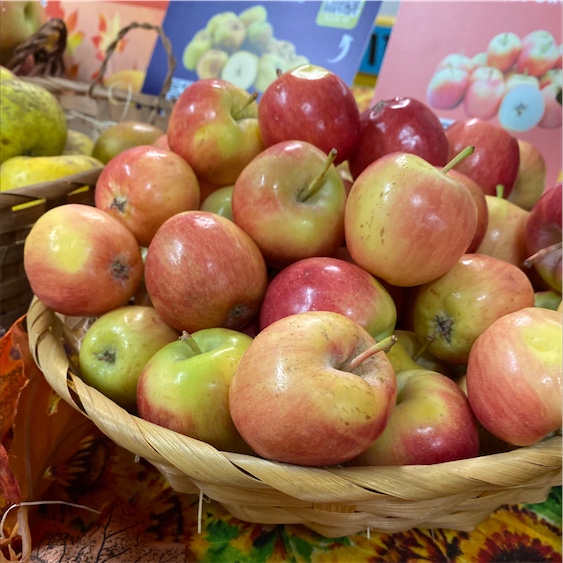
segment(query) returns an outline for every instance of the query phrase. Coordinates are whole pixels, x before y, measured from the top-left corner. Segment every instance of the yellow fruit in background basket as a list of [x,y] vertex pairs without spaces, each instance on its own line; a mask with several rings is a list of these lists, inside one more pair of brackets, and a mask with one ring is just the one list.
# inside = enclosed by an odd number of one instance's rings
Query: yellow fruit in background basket
[[95,142],[92,156],[96,158],[105,164],[115,156],[120,153],[129,148],[142,145],[150,145],[166,133],[157,126],[139,121],[132,120],[118,123],[102,131]]
[[22,155],[31,156],[47,156],[60,155],[64,148],[67,136],[67,123],[63,109],[57,98],[53,94],[43,87],[23,80],[0,80],[0,164],[13,157]]
[[17,77],[12,71],[5,67],[0,65],[0,80],[7,80],[16,79]]
[[68,129],[67,140],[63,151],[63,155],[82,155],[91,156],[94,148],[94,140],[90,138],[87,134],[76,130]]
[[48,182],[58,180],[67,176],[103,166],[100,161],[90,156],[82,155],[56,155],[58,156],[34,157],[19,156],[10,158],[0,166],[0,191],[5,191],[42,182]]
[[141,70],[131,69],[126,69],[115,72],[109,76],[104,78],[103,83],[108,88],[113,87],[125,90],[131,89],[133,93],[140,93],[144,83],[146,72]]

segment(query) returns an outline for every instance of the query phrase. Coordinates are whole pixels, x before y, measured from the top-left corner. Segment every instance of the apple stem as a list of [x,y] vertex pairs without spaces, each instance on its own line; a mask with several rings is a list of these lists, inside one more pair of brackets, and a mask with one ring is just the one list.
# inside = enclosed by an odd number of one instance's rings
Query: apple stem
[[445,174],[453,168],[461,161],[472,154],[476,148],[473,146],[468,146],[459,153],[449,162],[446,165],[441,171]]
[[504,197],[504,185],[502,184],[497,184],[495,188],[496,193],[496,197],[503,199]]
[[196,355],[198,355],[202,353],[201,349],[199,347],[196,342],[190,334],[186,331],[182,331],[182,333],[180,337],[180,340],[186,342],[188,345]]
[[250,95],[246,101],[237,111],[233,113],[233,117],[236,121],[237,120],[241,117],[245,109],[250,105],[256,100],[258,96],[258,92],[255,92]]
[[524,266],[529,268],[536,262],[540,260],[549,254],[555,251],[558,251],[562,249],[563,243],[559,242],[554,244],[553,244],[541,249],[526,259],[523,263]]
[[394,334],[376,343],[372,346],[368,348],[353,359],[351,361],[349,365],[350,371],[357,367],[367,359],[377,353],[383,351],[387,351],[397,342],[397,338]]
[[412,360],[416,362],[425,351],[430,344],[435,340],[435,336],[436,335],[432,334],[428,336],[427,337],[425,341],[414,355]]
[[297,198],[298,202],[303,202],[315,194],[320,188],[322,184],[323,179],[330,167],[333,163],[337,155],[337,151],[334,147],[328,154],[326,159],[322,168],[309,185],[304,188],[298,193]]

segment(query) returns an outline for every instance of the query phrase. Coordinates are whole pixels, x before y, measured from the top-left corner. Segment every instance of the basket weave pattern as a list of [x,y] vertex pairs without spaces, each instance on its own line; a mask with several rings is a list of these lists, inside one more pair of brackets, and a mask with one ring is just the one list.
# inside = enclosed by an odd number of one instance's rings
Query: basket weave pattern
[[242,520],[265,524],[302,524],[327,537],[348,535],[368,530],[392,533],[414,528],[445,528],[469,531],[502,504],[543,502],[552,486],[561,485],[562,447],[561,437],[554,437],[534,446],[476,458],[427,466],[307,468],[272,462],[251,456],[218,451],[210,445],[163,428],[130,414],[80,379],[63,347],[67,325],[35,297],[28,312],[28,330],[31,350],[50,385],[67,402],[90,418],[98,428],[119,445],[155,465],[178,492],[204,495],[220,503],[234,516]]

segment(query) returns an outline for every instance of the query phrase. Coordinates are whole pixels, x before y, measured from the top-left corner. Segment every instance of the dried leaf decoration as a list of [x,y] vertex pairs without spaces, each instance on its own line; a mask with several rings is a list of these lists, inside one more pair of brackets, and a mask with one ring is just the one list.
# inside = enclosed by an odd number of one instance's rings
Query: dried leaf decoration
[[146,515],[136,510],[129,504],[122,500],[115,500],[100,516],[99,521],[84,534],[62,529],[59,535],[46,538],[34,548],[31,561],[47,563],[57,563],[61,561],[79,561],[83,563],[116,563],[151,562],[184,563],[186,559],[186,547],[183,543],[165,542],[156,542],[144,533],[150,522]]
[[[2,393],[6,392],[7,402],[2,394],[2,405],[7,407],[3,413],[2,423],[6,430],[2,437],[2,443],[7,455],[0,457],[1,487],[0,504],[2,515],[9,505],[23,501],[40,501],[51,484],[48,472],[50,466],[62,463],[72,456],[79,446],[80,440],[95,428],[93,423],[78,411],[60,399],[49,385],[35,363],[29,349],[27,334],[23,319],[19,320],[1,340],[1,357],[0,380],[4,385]],[[17,522],[18,510],[12,510],[8,516],[4,531],[5,536],[10,534]],[[20,528],[20,533],[29,532]]]

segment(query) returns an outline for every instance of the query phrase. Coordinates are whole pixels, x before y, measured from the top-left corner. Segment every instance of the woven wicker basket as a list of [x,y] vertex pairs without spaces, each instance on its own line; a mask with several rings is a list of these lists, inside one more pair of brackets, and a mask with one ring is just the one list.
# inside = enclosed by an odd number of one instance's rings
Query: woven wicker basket
[[398,532],[417,527],[470,530],[502,504],[531,503],[544,501],[550,488],[561,483],[562,449],[561,437],[554,437],[534,446],[472,459],[427,466],[308,468],[270,462],[256,457],[219,451],[208,444],[192,439],[143,420],[127,412],[93,388],[83,383],[64,349],[75,345],[72,322],[81,320],[60,318],[35,298],[28,312],[28,330],[31,350],[50,385],[64,400],[91,419],[101,431],[119,445],[152,463],[178,492],[204,495],[220,503],[234,516],[245,521],[266,524],[303,524],[325,536],[334,537],[366,531]]
[[[19,77],[24,80],[40,85],[50,91],[61,103],[70,128],[84,132],[94,140],[104,128],[111,124],[127,120],[141,121],[155,125],[166,131],[173,103],[164,99],[170,87],[175,64],[170,42],[160,27],[149,24],[133,22],[122,29],[108,48],[97,78],[91,84],[50,76]],[[38,218],[50,208],[68,203],[80,203],[94,205],[94,188],[101,169],[95,169],[56,181],[0,192],[0,327],[7,329],[19,318],[27,312],[33,295],[25,274],[23,263],[23,251],[25,238]],[[118,89],[108,89],[98,84],[103,80],[106,67],[120,40],[133,29],[144,29],[158,32],[168,56],[168,72],[159,95],[155,96],[134,93]],[[35,204],[26,208],[20,204]]]

